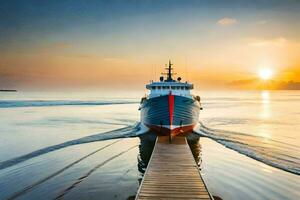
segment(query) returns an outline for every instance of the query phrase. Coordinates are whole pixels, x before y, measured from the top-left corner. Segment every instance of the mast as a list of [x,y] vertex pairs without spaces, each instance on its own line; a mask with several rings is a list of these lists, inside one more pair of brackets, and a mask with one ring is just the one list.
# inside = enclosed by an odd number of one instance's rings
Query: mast
[[170,60],[169,61],[168,67],[167,65],[165,69],[169,72],[167,73],[163,73],[161,74],[167,75],[167,80],[165,81],[170,82],[174,81],[172,77],[173,74],[176,74],[174,73],[172,73],[173,68],[172,67],[173,64],[172,64]]

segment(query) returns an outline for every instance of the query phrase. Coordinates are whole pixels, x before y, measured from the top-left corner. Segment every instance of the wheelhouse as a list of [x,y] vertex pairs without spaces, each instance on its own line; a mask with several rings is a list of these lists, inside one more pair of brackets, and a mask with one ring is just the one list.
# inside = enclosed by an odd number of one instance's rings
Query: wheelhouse
[[157,97],[159,96],[171,94],[180,96],[184,96],[192,98],[190,91],[192,88],[193,90],[193,84],[191,84],[187,82],[181,82],[181,78],[179,76],[175,81],[172,77],[173,74],[172,71],[173,70],[171,62],[169,60],[169,65],[166,69],[168,70],[168,73],[162,73],[168,77],[165,80],[163,76],[161,78],[160,76],[160,81],[158,82],[151,81],[150,84],[146,85],[146,88],[150,91],[148,97],[151,98]]

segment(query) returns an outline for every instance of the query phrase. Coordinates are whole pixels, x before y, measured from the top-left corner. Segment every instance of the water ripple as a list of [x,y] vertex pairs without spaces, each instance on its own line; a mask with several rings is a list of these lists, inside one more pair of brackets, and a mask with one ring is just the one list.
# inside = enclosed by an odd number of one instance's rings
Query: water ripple
[[291,156],[290,152],[300,152],[300,148],[297,146],[289,144],[279,141],[270,139],[266,142],[264,137],[258,136],[242,133],[211,128],[206,126],[200,122],[198,126],[193,130],[199,135],[211,138],[227,147],[245,155],[254,159],[262,162],[269,165],[283,170],[295,174],[300,175],[300,158],[295,156]]

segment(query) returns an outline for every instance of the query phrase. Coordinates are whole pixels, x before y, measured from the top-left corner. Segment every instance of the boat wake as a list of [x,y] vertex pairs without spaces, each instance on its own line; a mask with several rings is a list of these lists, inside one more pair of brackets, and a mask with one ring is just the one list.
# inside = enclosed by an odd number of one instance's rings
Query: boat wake
[[80,101],[60,100],[19,100],[21,101],[15,100],[1,100],[0,103],[0,108],[4,108],[21,107],[37,107],[56,106],[88,106],[107,105],[126,104],[133,104],[138,103],[137,101],[133,100],[128,100],[126,101],[122,100],[102,101]]
[[300,147],[282,142],[275,140],[258,136],[242,133],[217,129],[210,128],[206,126],[201,122],[199,122],[198,126],[195,127],[194,132],[202,136],[210,138],[229,148],[247,156],[271,166],[275,167],[294,174],[300,175],[300,158],[298,157],[290,156],[293,154],[289,153],[291,150],[295,152],[300,152]]
[[94,151],[84,156],[73,162],[53,173],[37,181],[12,194],[11,196],[6,199],[8,200],[12,200],[17,198],[22,195],[23,195],[39,185],[60,174],[78,163],[87,158],[91,156],[104,149],[113,145],[118,142],[120,142],[121,139],[119,139],[109,144]]
[[135,145],[111,157],[100,163],[90,170],[85,174],[78,178],[72,185],[60,192],[58,196],[54,198],[54,200],[58,200],[61,199],[68,193],[84,180],[90,176],[91,174],[101,167],[113,160],[117,158],[131,150],[136,148],[139,145]]
[[133,137],[138,136],[148,131],[148,129],[140,123],[135,123],[137,124],[132,125],[122,128],[103,133],[96,134],[69,141],[59,144],[51,146],[46,147],[32,152],[12,159],[1,162],[0,163],[0,170],[10,167],[30,159],[61,149],[71,146],[76,145],[87,143],[112,139],[122,138]]

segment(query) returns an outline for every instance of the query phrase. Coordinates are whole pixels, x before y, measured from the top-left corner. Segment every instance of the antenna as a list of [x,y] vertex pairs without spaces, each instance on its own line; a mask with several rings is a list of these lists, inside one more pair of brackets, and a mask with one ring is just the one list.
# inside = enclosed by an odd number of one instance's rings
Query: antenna
[[156,65],[154,65],[154,73],[155,77],[154,78],[154,82],[156,79]]
[[165,68],[168,72],[166,73],[162,73],[163,75],[167,75],[167,80],[165,80],[171,82],[175,80],[172,79],[172,75],[176,74],[177,73],[172,73],[173,68],[172,67],[173,64],[172,64],[170,60],[169,59],[169,63],[168,67],[166,63]]
[[185,73],[186,79],[189,83],[188,69],[187,56],[185,56]]

